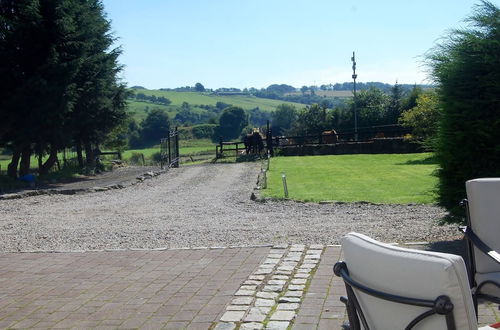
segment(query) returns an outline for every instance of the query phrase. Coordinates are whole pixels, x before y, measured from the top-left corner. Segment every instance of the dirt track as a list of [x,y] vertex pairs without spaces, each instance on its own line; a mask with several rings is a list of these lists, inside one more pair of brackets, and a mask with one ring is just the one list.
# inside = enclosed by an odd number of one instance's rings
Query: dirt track
[[358,231],[385,241],[427,241],[444,240],[456,236],[456,226],[438,226],[436,220],[445,215],[444,210],[434,206],[378,205],[359,203],[321,205],[313,203],[277,202],[256,203],[250,200],[259,169],[258,164],[241,163],[182,167],[129,188],[81,195],[56,195],[38,196],[15,200],[0,201],[0,251],[55,250],[80,250],[103,249],[216,246],[290,243],[338,243],[341,235],[349,231]]

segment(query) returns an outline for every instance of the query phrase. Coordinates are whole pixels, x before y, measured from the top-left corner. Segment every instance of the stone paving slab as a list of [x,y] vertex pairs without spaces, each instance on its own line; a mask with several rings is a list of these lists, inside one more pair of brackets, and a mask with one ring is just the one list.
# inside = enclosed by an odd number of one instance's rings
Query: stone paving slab
[[235,293],[252,272],[256,270],[268,254],[269,248],[230,248],[225,249],[93,252],[75,253],[0,253],[0,329],[9,328],[126,328],[209,329],[214,321],[219,320]]

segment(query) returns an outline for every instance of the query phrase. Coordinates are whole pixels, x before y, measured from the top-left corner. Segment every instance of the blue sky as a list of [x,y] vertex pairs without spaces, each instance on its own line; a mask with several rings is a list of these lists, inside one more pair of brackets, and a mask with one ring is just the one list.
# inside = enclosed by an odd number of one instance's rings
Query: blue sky
[[282,0],[103,0],[104,6],[123,51],[120,61],[125,65],[123,77],[129,86],[140,85],[150,88],[170,88],[201,83],[207,88],[230,87],[265,87],[274,83],[286,83],[296,87],[350,81],[352,75],[350,57],[356,50],[358,82],[379,81],[390,83],[427,83],[427,75],[422,56],[431,48],[451,29],[465,26],[464,20],[479,1],[465,0],[390,0],[366,1],[310,0],[306,1]]

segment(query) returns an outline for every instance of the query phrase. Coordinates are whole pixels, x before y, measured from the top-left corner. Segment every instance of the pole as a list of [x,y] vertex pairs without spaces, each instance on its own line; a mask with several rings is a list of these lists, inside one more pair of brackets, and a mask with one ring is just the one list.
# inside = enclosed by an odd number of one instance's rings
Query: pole
[[353,73],[352,77],[354,81],[353,92],[353,97],[354,103],[353,101],[354,107],[354,137],[355,141],[358,141],[357,121],[357,113],[356,94],[356,77],[357,79],[356,68],[355,53],[353,50],[353,55],[351,59],[353,63],[352,68],[353,69]]

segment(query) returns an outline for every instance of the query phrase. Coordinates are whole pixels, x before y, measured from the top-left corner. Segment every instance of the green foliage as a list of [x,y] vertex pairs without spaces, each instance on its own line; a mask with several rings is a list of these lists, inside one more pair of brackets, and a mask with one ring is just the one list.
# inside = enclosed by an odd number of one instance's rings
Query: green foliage
[[432,174],[438,166],[432,159],[432,154],[402,154],[368,155],[305,156],[297,157],[278,157],[272,158],[270,169],[268,173],[268,188],[262,191],[264,197],[284,198],[281,175],[283,171],[286,175],[290,199],[306,201],[316,201],[333,200],[347,202],[367,201],[377,203],[392,203],[396,204],[417,203],[434,203],[436,196],[434,190],[437,180]]
[[438,124],[440,116],[438,94],[434,91],[433,91],[420,94],[416,100],[416,105],[412,108],[403,112],[399,122],[406,127],[412,128],[412,137],[415,141],[423,143],[424,147],[429,150],[434,150],[436,141],[435,140],[438,129]]
[[219,120],[219,128],[217,133],[222,136],[224,140],[228,140],[233,139],[239,136],[242,130],[248,123],[248,116],[242,108],[233,106],[225,109],[222,113]]
[[312,106],[309,106],[299,111],[297,116],[297,120],[293,127],[293,134],[302,135],[312,135],[319,134],[324,131],[327,127],[328,123],[327,118],[327,109],[317,104],[313,104]]
[[145,165],[145,157],[143,153],[139,152],[133,152],[129,158],[128,157],[128,162],[133,165]]
[[170,121],[167,113],[160,109],[153,109],[148,115],[145,120],[141,121],[141,138],[144,143],[149,144],[158,144],[161,138],[165,138],[170,130]]
[[203,124],[199,125],[196,125],[192,127],[192,133],[195,139],[205,139],[210,138],[213,136],[216,125],[212,124]]
[[500,71],[500,9],[490,2],[482,1],[480,5],[476,6],[473,13],[468,20],[469,25],[465,28],[452,31],[445,41],[432,50],[428,57],[428,62],[432,70],[432,75],[439,86],[438,90],[442,111],[439,127],[437,155],[440,164],[439,179],[439,203],[455,215],[462,214],[457,204],[465,195],[465,180],[481,177],[500,177],[500,146]]
[[280,104],[272,114],[272,120],[273,134],[278,135],[284,135],[286,130],[290,129],[297,120],[298,111],[296,107],[292,105],[284,104]]
[[199,82],[195,84],[195,91],[199,92],[203,92],[205,91],[205,87],[200,83]]

